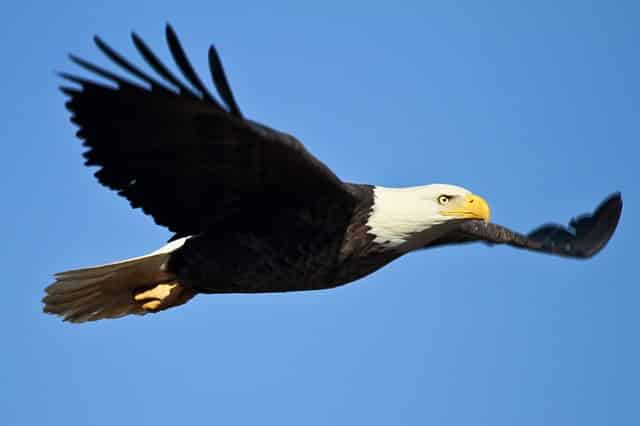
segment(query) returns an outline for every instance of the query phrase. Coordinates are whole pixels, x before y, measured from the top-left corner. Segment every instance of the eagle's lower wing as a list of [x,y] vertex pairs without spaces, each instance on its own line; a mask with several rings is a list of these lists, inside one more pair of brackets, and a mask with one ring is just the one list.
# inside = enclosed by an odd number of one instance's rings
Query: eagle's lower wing
[[133,207],[140,207],[158,223],[181,235],[198,233],[241,211],[264,212],[286,203],[300,204],[325,195],[347,200],[350,196],[339,179],[321,162],[309,153],[301,143],[291,136],[243,118],[230,90],[219,58],[213,46],[208,53],[213,82],[223,103],[218,102],[208,91],[189,63],[171,27],[167,26],[166,34],[169,47],[175,62],[192,87],[188,87],[170,72],[136,34],[132,35],[135,46],[146,61],[165,82],[160,82],[137,68],[96,37],[95,41],[100,50],[116,64],[146,84],[137,84],[72,55],[74,63],[116,84],[109,86],[65,73],[60,75],[81,87],[63,87],[62,91],[70,97],[66,105],[72,113],[72,121],[79,126],[78,135],[89,149],[85,152],[86,164],[99,166],[96,176],[100,182],[128,199]]
[[502,226],[481,221],[470,221],[462,223],[454,230],[432,243],[428,247],[450,244],[465,243],[481,241],[490,244],[505,244],[518,248],[574,258],[589,258],[599,252],[607,243],[611,237],[618,223],[622,208],[622,200],[619,192],[610,196],[600,204],[592,214],[585,214],[571,220],[568,227],[555,224],[546,224],[525,235],[510,230]]

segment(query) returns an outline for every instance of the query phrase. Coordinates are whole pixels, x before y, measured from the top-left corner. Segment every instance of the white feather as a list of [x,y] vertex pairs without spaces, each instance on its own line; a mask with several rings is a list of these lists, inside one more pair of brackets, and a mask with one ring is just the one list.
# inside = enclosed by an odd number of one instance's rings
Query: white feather
[[367,224],[370,228],[369,233],[375,236],[374,241],[387,249],[408,250],[424,245],[442,235],[448,228],[437,226],[448,222],[451,218],[440,214],[441,207],[437,200],[440,195],[466,195],[471,193],[467,189],[457,186],[441,184],[432,184],[430,185],[402,188],[391,188],[376,186],[374,190],[374,203]]
[[141,315],[146,313],[139,303],[134,302],[133,292],[138,288],[151,286],[171,280],[172,276],[163,270],[170,253],[182,246],[190,236],[173,241],[149,254],[112,263],[85,268],[67,271],[55,274],[56,281],[45,290],[47,294],[44,298],[44,311],[62,316],[66,321],[79,322],[96,320],[106,318],[115,318],[129,314],[137,314]]

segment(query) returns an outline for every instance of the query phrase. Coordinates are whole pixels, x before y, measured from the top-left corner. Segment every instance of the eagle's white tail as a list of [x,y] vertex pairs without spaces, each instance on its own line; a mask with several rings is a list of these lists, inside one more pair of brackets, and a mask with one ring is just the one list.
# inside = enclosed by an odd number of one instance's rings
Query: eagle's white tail
[[130,314],[144,315],[148,312],[155,312],[184,303],[195,295],[193,291],[184,288],[177,283],[175,276],[164,271],[163,264],[168,260],[169,250],[160,250],[151,254],[114,263],[87,268],[62,272],[55,275],[56,282],[46,288],[46,295],[43,299],[45,312],[62,316],[66,321],[77,322],[92,321],[107,318],[116,318]]

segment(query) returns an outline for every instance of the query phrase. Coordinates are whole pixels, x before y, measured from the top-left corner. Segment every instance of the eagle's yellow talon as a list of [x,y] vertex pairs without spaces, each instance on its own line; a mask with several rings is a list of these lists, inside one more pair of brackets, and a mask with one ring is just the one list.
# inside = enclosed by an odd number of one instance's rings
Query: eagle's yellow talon
[[157,299],[162,300],[171,294],[171,292],[178,284],[160,284],[151,289],[142,292],[134,295],[134,300],[141,301],[147,299]]
[[142,305],[142,308],[148,311],[153,311],[157,310],[160,306],[161,305],[161,301],[157,300],[153,300]]
[[133,294],[134,301],[139,303],[141,309],[148,312],[157,312],[168,308],[174,306],[180,305],[192,298],[196,293],[192,290],[186,290],[176,282],[170,283],[160,284],[150,289]]

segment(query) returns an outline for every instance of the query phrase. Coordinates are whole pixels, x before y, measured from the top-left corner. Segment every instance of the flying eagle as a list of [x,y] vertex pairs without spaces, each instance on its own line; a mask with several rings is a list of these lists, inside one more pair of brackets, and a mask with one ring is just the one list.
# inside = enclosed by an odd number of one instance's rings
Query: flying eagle
[[114,190],[154,218],[155,222],[175,233],[167,245],[147,255],[108,264],[55,274],[56,282],[45,289],[44,310],[74,323],[161,311],[185,303],[198,293],[255,293],[329,289],[362,278],[410,251],[452,244],[476,242],[499,244],[573,258],[589,258],[601,250],[612,236],[623,208],[620,193],[612,194],[591,213],[571,220],[568,227],[547,223],[525,236],[489,221],[490,210],[486,200],[464,188],[442,184],[397,188],[343,182],[323,163],[315,157],[294,137],[245,118],[237,105],[215,48],[211,46],[208,57],[212,78],[220,100],[209,92],[190,64],[171,26],[166,27],[166,40],[174,60],[190,87],[173,74],[135,33],[131,35],[136,48],[158,77],[147,75],[95,36],[95,44],[110,60],[145,84],[136,83],[72,55],[71,61],[114,84],[107,85],[62,72],[61,76],[72,84],[60,88],[68,98],[66,105],[79,129],[77,136],[84,141],[86,165],[100,167],[95,174],[100,183]]

